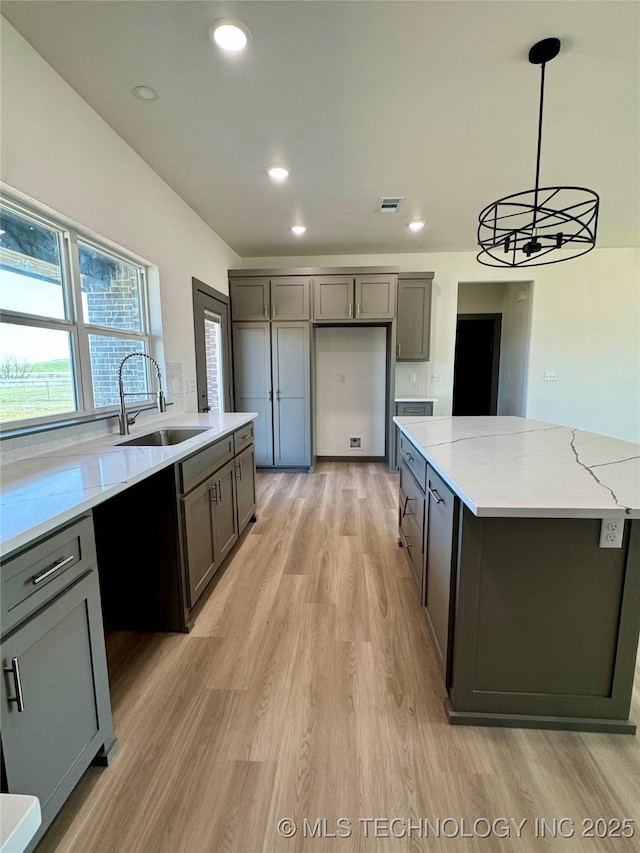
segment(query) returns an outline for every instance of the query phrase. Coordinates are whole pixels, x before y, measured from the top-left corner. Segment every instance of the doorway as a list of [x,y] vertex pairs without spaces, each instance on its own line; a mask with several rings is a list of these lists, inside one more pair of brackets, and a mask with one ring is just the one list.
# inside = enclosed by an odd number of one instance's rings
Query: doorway
[[198,411],[218,414],[233,410],[230,345],[229,308],[228,297],[196,279],[192,278],[194,322]]
[[454,368],[453,415],[497,415],[498,387],[502,314],[459,314],[457,320],[457,325]]

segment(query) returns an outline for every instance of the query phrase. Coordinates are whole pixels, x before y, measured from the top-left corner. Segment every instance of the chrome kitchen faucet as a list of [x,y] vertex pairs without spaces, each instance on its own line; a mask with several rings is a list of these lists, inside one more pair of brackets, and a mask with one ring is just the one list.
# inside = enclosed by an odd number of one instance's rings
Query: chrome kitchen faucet
[[[143,352],[135,351],[125,356],[119,365],[118,374],[119,396],[120,400],[119,429],[120,435],[126,435],[130,434],[129,428],[134,422],[140,410],[131,415],[126,412],[126,396],[144,396],[146,397],[157,396],[157,408],[160,413],[166,412],[167,404],[162,388],[160,367],[155,359],[149,355]],[[157,392],[125,392],[122,374],[123,368],[126,362],[133,357],[140,357],[145,358],[152,362],[156,369],[157,382],[158,388]]]

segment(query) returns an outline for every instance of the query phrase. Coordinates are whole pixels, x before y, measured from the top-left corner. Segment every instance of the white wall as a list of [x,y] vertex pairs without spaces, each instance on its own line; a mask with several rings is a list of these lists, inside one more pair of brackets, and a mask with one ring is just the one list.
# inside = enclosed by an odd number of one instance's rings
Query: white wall
[[[434,407],[434,414],[447,415],[451,413],[458,282],[533,282],[530,355],[527,388],[527,417],[568,425],[636,442],[640,441],[640,249],[624,249],[597,249],[582,257],[566,262],[520,271],[488,268],[479,265],[473,252],[244,258],[243,267],[286,267],[316,265],[399,265],[404,271],[434,271],[431,336],[430,395],[440,398]],[[544,371],[557,371],[558,382],[543,382]],[[440,374],[441,382],[432,382],[433,373]]]
[[[316,451],[319,456],[384,456],[386,413],[385,396],[386,374],[386,328],[348,328],[330,327],[316,329]],[[349,436],[362,436],[362,450],[350,450]]]
[[458,289],[458,299],[457,314],[464,314],[489,313],[496,314],[502,314],[505,289],[506,285],[502,283],[470,282],[460,282]]
[[[40,56],[4,18],[1,31],[2,68],[1,95],[2,135],[0,153],[0,174],[5,184],[157,267],[162,316],[165,361],[172,367],[172,377],[195,381],[195,369],[191,283],[192,275],[227,294],[227,268],[239,266],[240,259],[196,213],[159,177]],[[196,411],[195,391],[184,395],[184,409]],[[173,381],[169,385],[169,399],[174,398]]]
[[497,415],[525,416],[526,410],[527,373],[528,369],[530,327],[531,283],[510,283],[503,286],[501,343],[498,392]]

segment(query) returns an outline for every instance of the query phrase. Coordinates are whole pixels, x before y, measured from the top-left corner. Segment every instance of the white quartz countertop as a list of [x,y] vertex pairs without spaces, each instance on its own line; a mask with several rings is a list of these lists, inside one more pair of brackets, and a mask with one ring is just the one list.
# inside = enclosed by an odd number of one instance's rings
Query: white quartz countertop
[[640,445],[572,428],[516,417],[394,417],[394,422],[476,516],[529,517],[640,518]]
[[[132,427],[130,436],[115,435],[87,441],[56,449],[22,460],[3,465],[0,489],[0,551],[6,555],[167,466],[173,464],[257,418],[257,413],[228,413],[223,415],[201,414],[165,415]],[[161,447],[150,446],[120,447],[121,442],[167,427],[206,428],[204,432],[177,445]]]
[[26,795],[0,794],[0,853],[23,853],[26,849],[41,825],[41,811],[38,797]]
[[439,398],[435,398],[423,396],[418,396],[410,397],[396,397],[394,402],[406,402],[410,403],[415,402],[437,402]]

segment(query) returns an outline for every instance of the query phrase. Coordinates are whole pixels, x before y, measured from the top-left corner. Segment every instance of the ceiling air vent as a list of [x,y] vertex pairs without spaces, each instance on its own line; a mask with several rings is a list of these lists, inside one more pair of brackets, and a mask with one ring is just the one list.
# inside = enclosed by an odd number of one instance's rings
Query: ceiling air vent
[[381,197],[378,201],[377,212],[384,213],[392,213],[396,212],[404,200],[404,197]]

